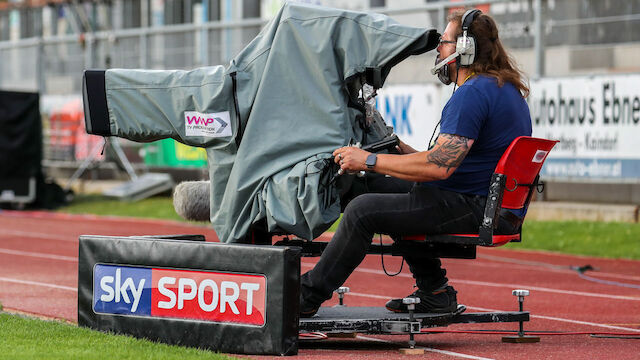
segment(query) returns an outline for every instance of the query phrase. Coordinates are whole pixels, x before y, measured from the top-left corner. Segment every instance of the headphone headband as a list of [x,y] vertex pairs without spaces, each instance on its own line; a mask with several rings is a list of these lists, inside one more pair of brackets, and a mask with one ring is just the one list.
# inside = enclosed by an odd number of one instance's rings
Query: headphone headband
[[472,65],[475,60],[476,48],[477,46],[475,38],[469,30],[472,23],[482,12],[477,9],[471,9],[466,11],[462,17],[461,23],[462,31],[462,35],[458,36],[456,44],[456,52],[460,54],[458,61],[458,65],[466,67]]
[[474,20],[480,15],[483,13],[480,10],[476,9],[471,9],[466,11],[462,17],[461,24],[462,29],[463,33],[466,33],[469,29]]

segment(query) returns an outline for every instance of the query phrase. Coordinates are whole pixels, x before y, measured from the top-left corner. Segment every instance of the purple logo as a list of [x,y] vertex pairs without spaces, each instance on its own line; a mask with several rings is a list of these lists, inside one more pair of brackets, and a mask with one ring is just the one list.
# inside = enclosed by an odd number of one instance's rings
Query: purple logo
[[198,125],[200,124],[206,126],[214,122],[214,118],[206,118],[197,116],[193,115],[195,116],[186,116],[187,120],[187,123],[190,125],[194,124]]

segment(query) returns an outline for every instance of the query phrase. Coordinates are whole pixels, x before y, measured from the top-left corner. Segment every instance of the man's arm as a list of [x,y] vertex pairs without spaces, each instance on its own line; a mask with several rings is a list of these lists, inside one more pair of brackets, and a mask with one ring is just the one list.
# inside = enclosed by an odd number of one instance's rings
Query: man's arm
[[461,163],[469,151],[474,140],[462,136],[446,134],[442,134],[438,138],[432,151],[427,152],[427,162],[434,164],[441,168],[445,168],[445,174],[449,174],[445,177],[448,177]]
[[[441,180],[448,178],[457,168],[469,152],[474,140],[462,136],[450,134],[440,134],[433,148],[428,151],[402,155],[382,154],[378,155],[377,162],[374,168],[376,172],[406,180],[419,182]],[[352,147],[343,147],[334,152],[335,160],[345,170],[352,171],[367,170],[365,163],[368,152]]]

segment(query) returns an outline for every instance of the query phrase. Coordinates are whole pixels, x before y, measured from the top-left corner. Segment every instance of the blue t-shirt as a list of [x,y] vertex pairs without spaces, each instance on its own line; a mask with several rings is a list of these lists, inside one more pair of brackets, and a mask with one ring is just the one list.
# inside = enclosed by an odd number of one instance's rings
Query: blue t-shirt
[[487,196],[491,176],[500,158],[506,149],[517,136],[530,136],[532,132],[531,120],[528,105],[515,86],[510,83],[506,83],[500,88],[495,78],[482,75],[478,75],[468,80],[456,90],[443,109],[440,133],[457,135],[467,137],[475,140],[469,152],[456,170],[448,179],[425,183],[456,192]]

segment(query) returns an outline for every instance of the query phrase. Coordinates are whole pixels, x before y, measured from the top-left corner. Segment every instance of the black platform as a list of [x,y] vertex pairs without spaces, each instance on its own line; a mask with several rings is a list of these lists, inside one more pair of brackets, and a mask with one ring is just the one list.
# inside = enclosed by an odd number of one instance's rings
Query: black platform
[[[471,313],[448,313],[444,314],[424,313],[414,313],[414,320],[410,322],[409,313],[394,313],[382,307],[357,307],[338,306],[334,307],[322,307],[314,317],[308,318],[301,318],[299,324],[300,333],[309,332],[320,332],[328,334],[356,332],[366,334],[398,334],[419,333],[421,328],[439,327],[457,323],[484,323],[529,321],[529,312],[493,312]],[[464,307],[460,305],[458,312],[464,311]]]

